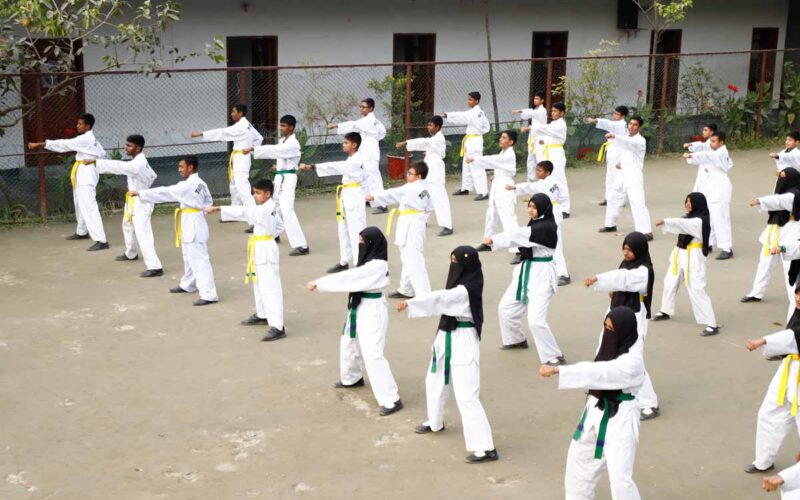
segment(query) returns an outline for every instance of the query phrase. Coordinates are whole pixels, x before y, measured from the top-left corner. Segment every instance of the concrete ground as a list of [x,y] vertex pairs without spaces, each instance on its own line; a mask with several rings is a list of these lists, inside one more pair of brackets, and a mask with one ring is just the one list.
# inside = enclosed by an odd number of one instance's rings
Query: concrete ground
[[[266,329],[238,326],[253,310],[252,290],[243,283],[246,238],[242,225],[211,222],[210,252],[221,301],[207,308],[192,307],[193,297],[168,294],[183,272],[179,251],[173,247],[172,217],[160,215],[152,221],[166,276],[140,280],[143,262],[119,263],[112,259],[121,252],[120,214],[105,221],[112,250],[87,254],[87,241],[63,241],[75,226],[59,224],[0,231],[0,484],[2,499],[475,498],[562,498],[565,457],[585,396],[579,391],[557,391],[557,380],[540,378],[535,351],[500,351],[496,306],[512,272],[507,253],[484,255],[486,320],[482,345],[482,395],[501,460],[486,465],[467,466],[459,416],[454,401],[449,402],[445,433],[425,437],[413,433],[414,426],[425,419],[424,378],[437,319],[409,320],[392,309],[386,351],[405,403],[403,412],[381,419],[369,388],[343,391],[330,387],[338,378],[338,341],[346,303],[346,294],[310,294],[304,287],[338,259],[333,196],[301,198],[297,208],[313,253],[290,259],[286,240],[281,247],[288,338],[274,343],[259,342]],[[651,325],[646,352],[647,366],[659,397],[662,417],[642,424],[634,476],[644,499],[762,498],[761,478],[741,471],[753,456],[756,412],[776,365],[744,349],[745,340],[774,331],[786,320],[786,297],[776,273],[763,303],[744,305],[737,300],[750,288],[766,216],[746,206],[749,198],[773,191],[775,166],[764,150],[733,152],[734,201],[732,205],[735,259],[723,262],[711,260],[707,283],[723,331],[718,337],[699,338],[685,291],[680,292],[675,320]],[[581,279],[618,266],[623,235],[600,234],[603,166],[569,171],[574,216],[565,224],[565,243],[573,284],[559,289],[550,309],[549,322],[569,362],[592,359],[608,296],[584,288]],[[683,215],[683,200],[693,184],[695,169],[676,156],[646,161],[647,202],[654,218]],[[460,197],[452,198],[456,235],[438,239],[432,218],[426,250],[434,289],[444,286],[450,250],[459,244],[479,244],[486,204]],[[657,233],[650,250],[656,264],[655,308],[660,304],[661,282],[675,238]],[[800,445],[794,436],[783,445],[776,467],[789,467]],[[390,246],[391,283],[396,287],[400,266],[397,247]],[[597,497],[608,498],[607,476],[602,476]],[[626,209],[619,230],[632,231],[630,215]],[[387,217],[369,215],[369,223],[383,227]]]

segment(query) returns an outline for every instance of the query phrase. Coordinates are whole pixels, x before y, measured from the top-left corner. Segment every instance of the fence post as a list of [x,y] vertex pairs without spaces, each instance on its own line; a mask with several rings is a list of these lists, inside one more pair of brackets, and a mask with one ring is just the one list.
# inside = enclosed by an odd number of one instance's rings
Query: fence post
[[[405,108],[404,125],[405,123],[404,132],[404,140],[406,141],[410,138],[411,118],[411,91],[412,69],[411,65],[407,63],[405,74],[406,81],[405,82]],[[408,169],[410,162],[410,155],[407,148],[404,148],[404,154],[405,168]]]
[[[47,216],[47,196],[46,187],[45,164],[45,155],[42,153],[37,153],[38,157],[38,171],[39,193],[39,210],[41,218],[46,220]],[[37,73],[35,76],[35,102],[36,124],[36,130],[37,142],[44,142],[43,119],[43,113],[41,89],[42,81],[42,75]]]
[[663,69],[662,84],[660,100],[659,127],[659,135],[657,149],[657,154],[663,153],[664,145],[664,137],[665,135],[664,126],[666,107],[666,100],[668,88],[669,62],[669,57],[665,54],[663,57]]
[[238,103],[246,103],[246,70],[243,69],[239,71],[239,96]]
[[553,61],[554,60],[550,59],[547,61],[546,76],[545,102],[545,107],[549,115],[550,106],[551,108],[552,94],[551,90],[552,85],[553,69]]
[[759,140],[761,135],[762,117],[763,105],[764,89],[766,74],[767,52],[762,52],[759,87],[758,92],[758,109],[756,118],[755,135],[756,140]]

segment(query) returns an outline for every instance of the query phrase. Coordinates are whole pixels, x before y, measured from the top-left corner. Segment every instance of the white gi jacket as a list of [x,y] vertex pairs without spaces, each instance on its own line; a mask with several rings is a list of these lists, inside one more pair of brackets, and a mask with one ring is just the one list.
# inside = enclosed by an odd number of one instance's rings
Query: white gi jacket
[[414,151],[425,151],[424,160],[429,169],[428,175],[425,180],[429,183],[445,183],[445,165],[443,160],[446,154],[446,141],[442,132],[440,131],[433,136],[426,138],[409,139],[406,144],[406,148],[409,152]]
[[383,124],[375,117],[374,112],[371,112],[357,120],[339,123],[337,127],[337,132],[340,136],[352,132],[357,132],[361,135],[362,141],[359,150],[362,156],[364,162],[380,161],[380,152],[379,141],[385,138],[386,134],[386,130]]
[[707,151],[693,152],[692,157],[687,159],[687,163],[698,165],[700,168],[708,171],[704,182],[703,193],[706,196],[708,203],[728,203],[731,201],[732,189],[732,185],[728,176],[728,172],[733,167],[733,163],[728,153],[726,146],[724,144],[716,150],[707,149]]
[[[75,152],[75,161],[92,160],[96,160],[105,156],[105,151],[102,146],[96,139],[92,130],[88,131],[71,139],[46,140],[44,146],[46,150],[62,153]],[[99,179],[99,175],[94,166],[81,164],[78,167],[76,174],[76,185],[85,185],[96,186]]]
[[195,213],[181,212],[181,242],[186,243],[207,243],[209,236],[208,226],[203,211],[214,203],[206,184],[197,173],[193,173],[186,179],[171,186],[165,186],[139,191],[139,197],[143,203],[179,202],[181,208],[192,208],[201,210]]

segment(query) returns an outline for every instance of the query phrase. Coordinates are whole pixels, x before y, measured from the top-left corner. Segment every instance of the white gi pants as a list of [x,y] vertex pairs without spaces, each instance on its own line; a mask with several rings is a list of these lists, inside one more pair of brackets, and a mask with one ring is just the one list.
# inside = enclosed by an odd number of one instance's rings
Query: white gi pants
[[722,250],[732,250],[732,234],[730,214],[730,201],[726,202],[712,202],[708,203],[709,215],[711,230],[710,237],[710,241],[713,246]]
[[445,385],[445,343],[446,333],[441,330],[437,332],[433,347],[437,363],[436,373],[432,373],[432,359],[429,364],[425,382],[428,420],[424,423],[434,431],[443,429],[445,407],[452,386],[462,422],[463,432],[467,451],[472,452],[495,450],[490,424],[479,398],[480,386],[479,342],[475,328],[458,328],[451,333],[451,364],[449,378],[449,384]]
[[639,429],[639,413],[637,405],[623,401],[619,406],[617,414],[609,420],[602,457],[598,460],[594,456],[597,439],[597,426],[584,430],[578,441],[571,440],[568,452],[564,483],[566,500],[590,500],[594,498],[594,490],[602,472],[607,470],[609,478],[612,500],[637,500],[641,498],[637,487],[633,480],[633,473]]
[[[162,265],[157,255],[154,244],[154,237],[151,225],[151,217],[154,205],[141,203],[138,197],[131,197],[128,202],[133,204],[132,208],[126,205],[123,217],[122,228],[125,245],[125,255],[130,259],[136,258],[140,251],[147,270],[155,270],[162,269]],[[127,215],[132,212],[132,216],[129,222]]]
[[555,292],[555,272],[553,263],[530,262],[531,267],[528,284],[528,301],[527,305],[521,300],[516,299],[519,275],[524,262],[515,266],[511,282],[500,301],[498,311],[501,336],[504,345],[519,343],[526,340],[528,336],[522,331],[521,319],[527,308],[528,318],[528,324],[542,364],[555,359],[563,355],[547,322],[547,313],[550,302]]
[[232,174],[229,185],[232,206],[255,206],[255,201],[252,195],[251,186],[249,180],[251,164],[251,154],[234,154],[232,161]]
[[[462,182],[461,189],[468,191],[474,190],[478,195],[488,195],[488,182],[486,170],[482,168],[472,166],[472,163],[468,163],[462,158]],[[483,156],[483,138],[468,138],[464,144],[465,148],[464,157],[470,156],[475,157]]]
[[280,273],[279,262],[265,262],[263,263],[255,263],[255,270],[256,278],[253,284],[253,288],[255,300],[257,317],[267,320],[269,325],[278,329],[283,329],[284,325],[284,313],[282,287]]
[[557,233],[558,239],[556,247],[554,251],[554,260],[557,276],[569,276],[569,274],[564,254],[564,248],[562,226],[560,222],[557,227]]
[[435,212],[437,223],[440,227],[452,229],[453,227],[450,203],[444,180],[439,182],[428,183],[428,189]]
[[350,385],[363,378],[362,365],[362,359],[375,397],[379,405],[389,407],[400,399],[397,386],[388,362],[384,356],[385,339],[388,326],[387,301],[383,296],[379,299],[363,298],[358,308],[356,316],[356,338],[350,338],[350,317],[349,310],[340,342],[340,377],[343,384]]
[[570,197],[566,173],[566,158],[563,148],[551,148],[545,149],[546,155],[553,164],[553,170],[552,174],[559,187],[559,198],[558,202],[563,213],[570,214]]
[[[800,416],[791,416],[792,403],[787,395],[782,406],[778,406],[777,403],[782,375],[783,361],[778,367],[771,381],[758,413],[757,422],[755,459],[753,463],[756,467],[763,470],[773,465],[782,442],[794,426],[800,435]],[[788,386],[793,387],[796,382],[790,376]]]
[[98,242],[107,242],[106,236],[104,230],[102,219],[96,198],[96,186],[92,184],[77,184],[73,192],[73,198],[77,223],[76,234],[84,236],[88,233],[93,241]]
[[652,233],[651,220],[649,211],[645,203],[645,195],[643,183],[634,183],[628,186],[617,184],[607,195],[607,202],[604,227],[615,227],[626,201],[626,197],[629,203],[634,224],[635,230],[644,234]]
[[344,265],[351,261],[357,265],[359,238],[359,233],[366,228],[366,224],[365,201],[363,191],[359,188],[343,188],[340,195],[342,199],[341,206],[344,217],[337,224],[340,254],[340,264]]
[[308,246],[307,242],[299,222],[295,209],[295,197],[296,187],[298,179],[296,174],[280,174],[275,177],[275,193],[276,191],[280,218],[280,229],[285,230],[291,247],[295,248]]
[[620,170],[616,168],[616,164],[611,164],[613,163],[607,161],[606,164],[605,189],[604,194],[604,200],[608,200],[611,195],[612,191],[614,190],[614,186],[620,183],[618,177],[621,172]]
[[498,233],[495,229],[498,225],[503,229],[499,232],[506,232],[518,228],[519,224],[516,216],[514,200],[513,198],[509,200],[501,200],[491,199],[487,207],[485,218],[484,239]]
[[752,297],[763,298],[765,292],[770,279],[772,267],[775,263],[779,263],[782,267],[782,275],[791,309],[794,309],[794,287],[789,284],[788,277],[788,272],[791,262],[783,260],[781,255],[764,255],[763,245],[759,252],[759,260],[752,288],[747,295]]
[[181,247],[185,270],[179,286],[184,290],[191,293],[199,290],[199,298],[210,301],[217,301],[218,299],[213,273],[208,252],[207,243],[203,242],[182,242]]
[[528,145],[528,151],[526,161],[526,173],[528,182],[533,182],[537,180],[535,170],[536,172],[537,159],[534,147],[531,143],[531,138],[529,138]]
[[[401,276],[398,291],[404,295],[411,297],[428,293],[431,291],[430,280],[426,269],[424,251],[424,233],[421,235],[412,235],[413,228],[410,228],[405,244],[400,246],[401,270]],[[424,232],[424,226],[422,228]]]
[[[676,247],[673,251],[664,280],[662,299],[660,311],[670,315],[674,315],[676,294],[681,283],[686,281],[687,261],[689,265],[687,290],[691,302],[696,323],[714,327],[718,327],[710,298],[705,290],[706,282],[706,258],[702,253],[702,249],[694,248],[689,252],[685,249],[680,249]],[[677,253],[677,271],[673,273],[673,260]]]
[[[365,159],[363,163],[364,175],[362,182],[365,194],[369,194],[379,192],[385,188],[379,166],[379,159]],[[380,206],[373,202],[369,204],[374,207]]]

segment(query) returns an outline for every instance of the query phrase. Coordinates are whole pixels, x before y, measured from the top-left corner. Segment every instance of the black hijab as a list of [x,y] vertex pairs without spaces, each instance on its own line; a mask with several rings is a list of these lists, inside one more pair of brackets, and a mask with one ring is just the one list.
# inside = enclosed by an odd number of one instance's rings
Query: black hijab
[[[360,267],[372,260],[381,260],[388,261],[387,241],[381,230],[373,226],[366,228],[359,233],[364,240],[364,243],[359,243],[357,266]],[[363,292],[353,292],[349,294],[348,303],[348,308],[352,309],[357,308],[362,299]]]
[[[531,232],[530,241],[555,250],[558,241],[557,226],[553,213],[553,208],[552,203],[549,197],[542,193],[537,193],[530,198],[529,203],[533,203],[536,207],[539,217],[535,219],[531,219],[528,224]],[[523,260],[531,260],[533,251],[529,248],[520,248],[520,253]]]
[[[704,256],[708,256],[711,249],[709,241],[710,235],[710,217],[706,198],[702,193],[696,192],[692,192],[685,198],[691,201],[692,210],[685,215],[684,218],[700,218],[702,221],[702,251]],[[691,242],[693,236],[686,234],[679,234],[677,242],[677,248],[686,249]]]
[[[635,256],[634,261],[629,261],[623,260],[618,268],[630,270],[643,266],[647,267],[648,271],[648,275],[647,294],[644,298],[644,302],[647,312],[646,318],[651,318],[651,307],[653,291],[654,277],[654,272],[649,250],[649,245],[646,236],[640,232],[632,232],[626,236],[623,242],[623,246],[628,245]],[[619,306],[626,306],[631,308],[635,312],[639,312],[641,307],[641,302],[638,292],[627,292],[617,291],[612,294],[610,306],[611,310]]]
[[[452,289],[460,285],[467,289],[471,311],[475,328],[480,339],[482,330],[483,316],[482,296],[484,280],[481,264],[477,250],[470,246],[460,246],[455,248],[451,254],[456,262],[451,261],[445,289]],[[444,331],[451,331],[456,329],[457,320],[454,316],[441,315],[438,329]]]
[[[796,343],[799,349],[800,347],[800,309],[796,308],[789,320],[786,326],[786,330],[787,329],[793,330]],[[795,289],[795,294],[800,293],[799,287]]]
[[[611,361],[628,352],[638,339],[637,323],[634,311],[627,306],[620,306],[611,309],[605,318],[610,318],[614,331],[606,329],[604,321],[604,329],[602,339],[594,361]],[[604,397],[608,399],[610,403],[609,414],[612,418],[617,412],[620,403],[615,399],[623,392],[619,390],[590,390],[589,393],[598,399],[597,408],[603,410],[605,406]]]
[[789,221],[791,216],[794,216],[795,220],[800,220],[800,190],[800,172],[792,167],[788,167],[781,172],[785,176],[778,175],[775,187],[774,194],[785,194],[791,192],[795,194],[793,207],[791,212],[785,210],[773,211],[768,211],[768,224],[776,224],[782,227]]

